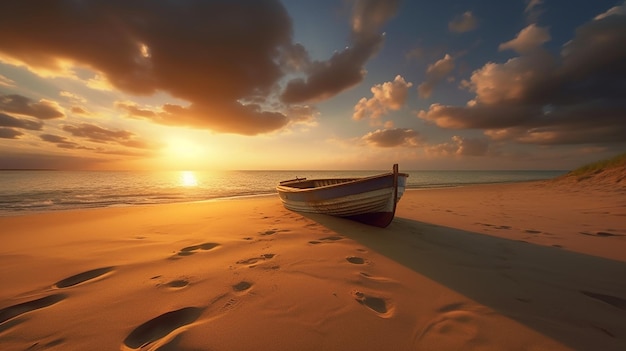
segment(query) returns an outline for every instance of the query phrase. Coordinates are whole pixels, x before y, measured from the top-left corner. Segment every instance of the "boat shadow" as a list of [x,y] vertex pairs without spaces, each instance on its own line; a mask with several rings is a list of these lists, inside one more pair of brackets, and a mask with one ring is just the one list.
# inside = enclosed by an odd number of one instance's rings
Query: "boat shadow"
[[505,239],[474,232],[396,217],[389,227],[384,229],[369,226],[345,219],[315,214],[302,214],[308,218],[347,238],[351,239],[384,256],[462,295],[573,349],[583,349],[626,350],[626,284],[626,263],[569,251],[563,248],[543,246],[521,241]]

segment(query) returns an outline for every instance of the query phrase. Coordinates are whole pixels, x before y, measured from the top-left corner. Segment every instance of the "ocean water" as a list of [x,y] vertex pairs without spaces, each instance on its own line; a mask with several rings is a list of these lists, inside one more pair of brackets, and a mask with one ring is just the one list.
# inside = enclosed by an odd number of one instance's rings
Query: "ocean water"
[[[173,172],[123,171],[0,171],[0,216],[34,212],[117,206],[129,206],[181,202],[191,202],[233,197],[270,195],[276,193],[275,186],[282,180],[305,177],[310,178],[361,177],[384,173],[384,171],[259,171]],[[409,174],[407,189],[461,186],[471,184],[514,182],[548,179],[563,175],[565,171],[402,171]]]

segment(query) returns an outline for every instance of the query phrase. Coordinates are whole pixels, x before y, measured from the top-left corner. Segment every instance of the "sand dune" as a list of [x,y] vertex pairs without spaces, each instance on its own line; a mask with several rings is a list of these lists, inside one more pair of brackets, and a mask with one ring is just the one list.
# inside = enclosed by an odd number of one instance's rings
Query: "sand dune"
[[609,189],[578,189],[546,182],[410,191],[402,198],[395,221],[384,230],[337,218],[286,211],[275,197],[200,203],[62,212],[0,218],[0,281],[0,350],[15,350],[399,350],[626,350],[626,199],[621,192]]

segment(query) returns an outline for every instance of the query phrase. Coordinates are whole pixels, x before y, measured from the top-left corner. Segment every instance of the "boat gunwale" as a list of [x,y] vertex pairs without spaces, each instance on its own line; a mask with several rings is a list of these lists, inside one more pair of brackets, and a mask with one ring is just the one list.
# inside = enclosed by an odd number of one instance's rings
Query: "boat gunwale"
[[[392,171],[388,173],[380,174],[366,177],[358,178],[326,178],[310,179],[302,180],[302,182],[310,182],[332,180],[345,180],[347,181],[327,185],[309,188],[302,188],[294,187],[287,185],[292,181],[286,181],[289,183],[280,184],[275,188],[279,191],[290,192],[311,192],[316,191],[322,189],[326,189],[343,186],[350,184],[356,184],[369,181],[375,179],[387,177],[395,175]],[[402,176],[407,178],[409,175],[405,173],[397,173],[398,177]],[[293,180],[294,183],[299,181]],[[280,189],[285,188],[287,189]]]

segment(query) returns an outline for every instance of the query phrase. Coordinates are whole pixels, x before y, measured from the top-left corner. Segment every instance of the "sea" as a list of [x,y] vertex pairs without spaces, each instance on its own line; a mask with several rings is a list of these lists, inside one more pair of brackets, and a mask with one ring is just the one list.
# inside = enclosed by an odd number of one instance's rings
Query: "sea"
[[[384,173],[384,171],[158,171],[94,171],[13,170],[0,172],[0,216],[8,216],[38,212],[109,207],[152,205],[167,203],[209,201],[229,198],[267,196],[276,194],[275,186],[282,180],[301,178],[344,178],[369,176]],[[549,179],[562,175],[568,171],[551,171],[401,171],[409,174],[407,189],[416,189],[463,186],[477,184],[520,182]]]

